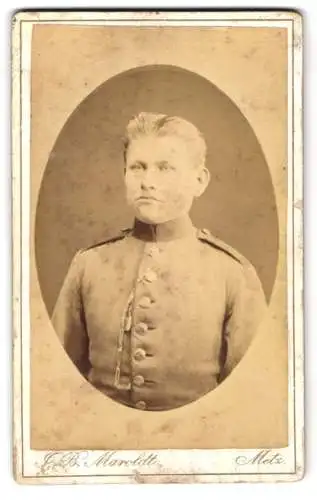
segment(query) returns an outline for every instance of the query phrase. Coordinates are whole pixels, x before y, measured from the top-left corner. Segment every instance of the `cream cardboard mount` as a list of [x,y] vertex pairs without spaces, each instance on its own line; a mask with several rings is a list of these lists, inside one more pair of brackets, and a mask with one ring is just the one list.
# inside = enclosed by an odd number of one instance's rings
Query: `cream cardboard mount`
[[[303,475],[303,408],[303,230],[302,77],[302,18],[295,12],[51,12],[18,12],[13,19],[12,37],[13,215],[14,257],[13,261],[14,475],[19,483],[275,482],[299,480]],[[191,214],[194,225],[212,232],[215,249],[220,238],[229,245],[221,248],[229,260],[243,254],[256,270],[269,306],[247,351],[232,372],[219,386],[190,402],[183,404],[171,409],[152,407],[156,392],[150,381],[166,370],[157,364],[148,379],[124,368],[146,361],[152,333],[144,319],[148,338],[133,352],[134,312],[118,332],[118,343],[108,347],[125,356],[106,394],[96,388],[72,362],[54,330],[51,315],[73,257],[80,249],[95,246],[102,238],[107,239],[131,223],[129,208],[124,201],[124,165],[121,140],[128,118],[143,112],[177,116],[194,124],[206,140],[210,183]],[[187,239],[176,259],[174,254],[159,265],[179,269],[188,253]],[[110,393],[123,372],[127,383],[124,404],[118,401],[122,388]],[[151,256],[165,246],[156,236],[166,234],[157,223]],[[150,160],[130,169],[134,180],[149,170]],[[199,358],[195,366],[189,362],[181,366],[185,376],[202,368]],[[166,391],[174,384],[176,399],[184,388],[181,382],[178,386],[170,373]],[[159,164],[157,176],[172,175],[173,167]],[[186,283],[193,279],[196,263],[188,260]],[[173,342],[174,326],[161,343],[161,350]],[[132,395],[148,383],[150,388],[138,401]],[[174,359],[181,363],[183,344],[178,341]],[[170,144],[160,135],[160,150],[171,152]],[[144,211],[152,209],[157,200],[146,200]],[[191,296],[190,307],[197,301],[198,293]],[[153,271],[145,286],[153,286]],[[197,353],[197,341],[193,342],[193,360]],[[200,338],[200,329],[187,342]],[[156,152],[147,147],[147,159]],[[113,301],[113,316],[119,303]]]

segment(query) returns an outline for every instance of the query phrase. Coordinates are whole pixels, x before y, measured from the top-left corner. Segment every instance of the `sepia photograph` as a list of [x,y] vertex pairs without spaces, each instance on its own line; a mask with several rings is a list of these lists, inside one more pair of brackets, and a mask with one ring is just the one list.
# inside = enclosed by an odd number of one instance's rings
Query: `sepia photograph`
[[293,12],[66,12],[18,12],[13,26],[13,164],[15,309],[14,314],[14,413],[15,472],[18,482],[180,482],[293,481],[303,476],[303,410],[302,241],[301,16]]
[[[142,112],[128,123],[123,155],[124,163],[122,173],[127,199],[118,200],[119,206],[127,202],[135,218],[132,228],[118,232],[104,241],[77,252],[72,262],[52,315],[52,323],[67,353],[80,371],[95,387],[119,402],[143,410],[168,410],[189,403],[216,387],[224,377],[228,376],[245,353],[256,331],[265,307],[265,299],[259,279],[251,264],[233,248],[213,236],[208,229],[195,229],[189,214],[194,199],[201,196],[209,183],[210,173],[205,165],[206,147],[204,138],[194,125],[182,118]],[[103,184],[104,179],[101,175],[98,183]],[[113,187],[106,184],[103,189]]]

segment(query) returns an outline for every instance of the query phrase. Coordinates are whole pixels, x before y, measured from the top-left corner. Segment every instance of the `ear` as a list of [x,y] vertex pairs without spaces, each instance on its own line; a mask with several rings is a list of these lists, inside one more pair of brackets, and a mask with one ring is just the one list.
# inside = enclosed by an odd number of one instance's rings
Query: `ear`
[[210,179],[210,173],[208,169],[205,167],[203,167],[198,170],[197,177],[197,186],[196,190],[195,197],[197,197],[201,196],[206,189],[209,183]]

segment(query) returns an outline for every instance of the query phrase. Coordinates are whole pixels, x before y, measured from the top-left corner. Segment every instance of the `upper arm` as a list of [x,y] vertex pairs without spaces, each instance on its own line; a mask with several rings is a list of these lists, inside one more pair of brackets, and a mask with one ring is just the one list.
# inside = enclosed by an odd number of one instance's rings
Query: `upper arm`
[[81,286],[82,278],[84,267],[84,257],[82,253],[78,252],[73,259],[71,263],[61,289],[52,315],[52,322],[55,330],[67,353],[80,371],[85,374],[89,368],[88,357],[88,351],[89,343],[86,329]]
[[246,352],[255,335],[265,313],[267,306],[261,283],[254,268],[250,263],[246,262],[244,265],[237,264],[236,270],[228,281],[228,294],[227,315],[224,326],[224,335],[226,343],[227,351],[224,369],[225,375],[228,375],[242,358]]

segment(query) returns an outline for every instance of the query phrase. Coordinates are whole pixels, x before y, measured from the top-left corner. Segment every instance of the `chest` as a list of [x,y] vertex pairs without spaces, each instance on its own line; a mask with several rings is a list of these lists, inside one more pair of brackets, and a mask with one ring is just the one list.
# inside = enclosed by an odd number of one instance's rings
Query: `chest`
[[[163,332],[196,332],[195,346],[198,347],[200,331],[203,346],[205,342],[205,332],[221,332],[226,306],[226,285],[224,275],[217,263],[206,259],[198,243],[176,244],[161,244],[145,243],[123,248],[108,259],[99,261],[86,272],[82,290],[83,303],[88,332],[92,336],[102,339],[108,338],[111,334],[115,335],[123,328],[125,320],[130,323],[129,327],[139,324],[146,324],[149,329],[159,328]],[[179,337],[174,335],[176,343]],[[156,342],[160,342],[159,335]]]

